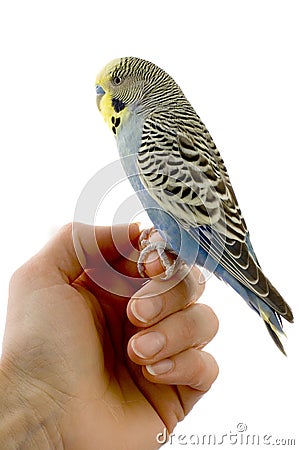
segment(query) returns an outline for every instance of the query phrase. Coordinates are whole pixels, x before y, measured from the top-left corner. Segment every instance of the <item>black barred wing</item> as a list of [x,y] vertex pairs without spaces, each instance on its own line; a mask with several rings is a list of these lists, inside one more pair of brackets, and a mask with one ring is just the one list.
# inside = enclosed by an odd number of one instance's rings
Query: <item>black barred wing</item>
[[142,140],[138,155],[138,163],[142,182],[160,206],[175,217],[184,228],[196,227],[204,225],[213,225],[217,231],[234,239],[244,242],[247,230],[230,183],[222,160],[208,133],[201,122],[194,124],[193,132],[185,132],[177,126],[174,120],[173,126],[165,125],[162,121],[163,117],[155,120],[151,118],[146,121],[144,125]]
[[181,127],[174,121],[170,123],[163,119],[163,114],[155,119],[152,117],[145,121],[141,145],[138,154],[138,163],[141,180],[150,194],[163,209],[174,217],[183,228],[187,230],[200,245],[229,273],[237,280],[266,302],[276,311],[288,320],[292,318],[291,312],[279,294],[263,274],[250,244],[248,232],[234,193],[223,161],[211,137],[198,117],[193,125]]

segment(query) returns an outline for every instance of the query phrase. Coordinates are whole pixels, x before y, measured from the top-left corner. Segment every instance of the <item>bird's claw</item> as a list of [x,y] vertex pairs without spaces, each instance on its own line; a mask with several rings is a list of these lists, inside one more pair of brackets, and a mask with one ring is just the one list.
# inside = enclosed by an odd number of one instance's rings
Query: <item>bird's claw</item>
[[[164,276],[160,276],[162,280],[166,280],[170,279],[177,270],[183,263],[183,262],[166,242],[160,241],[151,242],[150,237],[158,231],[153,228],[143,230],[140,236],[139,241],[140,254],[138,259],[137,266],[138,271],[141,276],[145,277],[146,275],[144,267],[145,262],[148,256],[151,252],[156,251],[158,254],[159,259],[162,266],[165,270],[164,272]],[[173,263],[166,254],[166,251],[171,254],[175,256],[175,260]]]
[[140,234],[138,242],[139,248],[140,252],[150,244],[150,237],[155,233],[157,233],[157,231],[154,227],[150,227],[152,228],[142,230],[142,231]]

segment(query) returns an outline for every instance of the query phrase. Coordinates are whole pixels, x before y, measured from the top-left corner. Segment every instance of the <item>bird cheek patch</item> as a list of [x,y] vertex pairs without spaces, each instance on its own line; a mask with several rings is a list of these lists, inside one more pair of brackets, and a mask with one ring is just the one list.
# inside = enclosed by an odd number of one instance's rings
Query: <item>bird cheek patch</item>
[[115,112],[118,113],[122,111],[126,106],[127,105],[120,100],[115,98],[113,98],[112,101],[112,105],[114,109]]

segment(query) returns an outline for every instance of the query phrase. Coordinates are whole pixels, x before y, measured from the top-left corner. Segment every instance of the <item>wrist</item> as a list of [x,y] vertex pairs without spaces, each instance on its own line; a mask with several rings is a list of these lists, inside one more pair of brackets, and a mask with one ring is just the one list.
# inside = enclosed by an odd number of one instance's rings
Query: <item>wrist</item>
[[17,448],[32,450],[46,450],[63,448],[57,425],[57,406],[54,407],[50,398],[43,394],[40,389],[33,384],[29,384],[20,377],[5,368],[4,368],[0,361],[0,449],[13,450]]

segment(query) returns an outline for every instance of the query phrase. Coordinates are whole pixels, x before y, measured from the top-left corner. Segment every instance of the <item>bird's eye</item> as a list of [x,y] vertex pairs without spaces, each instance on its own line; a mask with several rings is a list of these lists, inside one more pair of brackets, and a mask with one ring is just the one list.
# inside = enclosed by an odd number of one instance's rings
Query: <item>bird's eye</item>
[[122,81],[123,80],[119,77],[117,76],[113,78],[113,84],[116,85],[120,85]]

